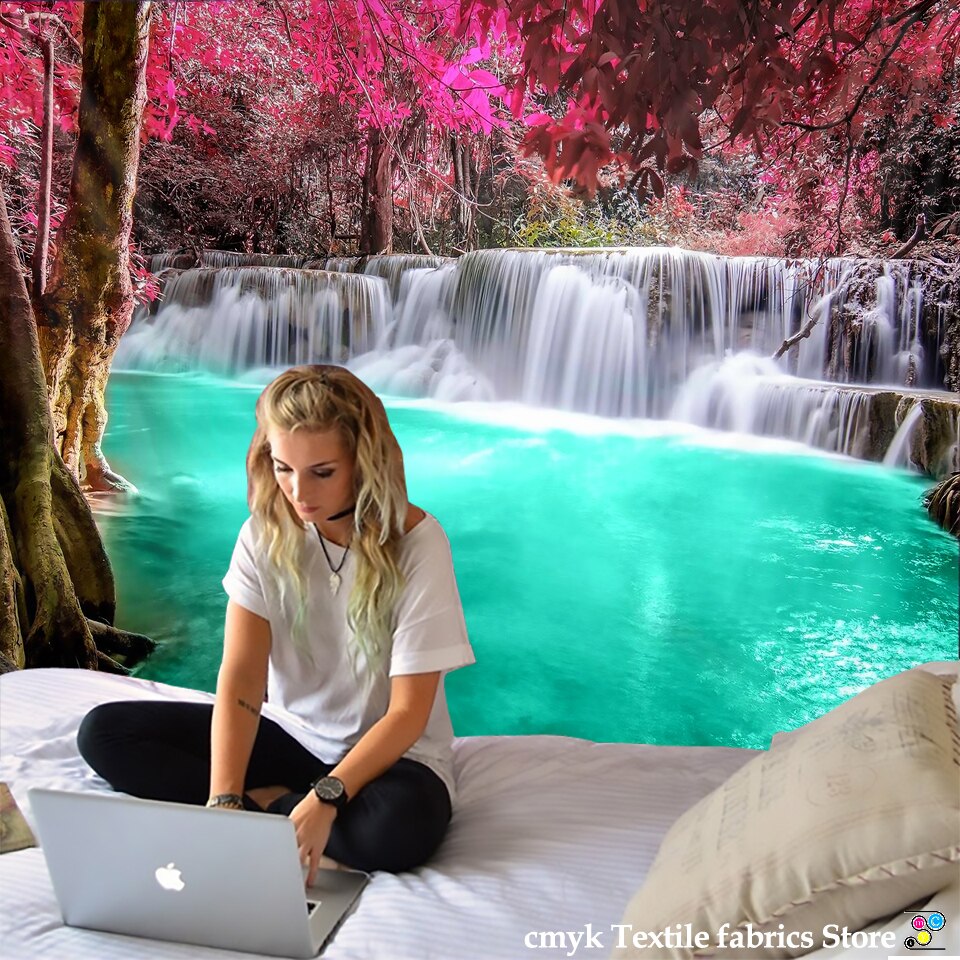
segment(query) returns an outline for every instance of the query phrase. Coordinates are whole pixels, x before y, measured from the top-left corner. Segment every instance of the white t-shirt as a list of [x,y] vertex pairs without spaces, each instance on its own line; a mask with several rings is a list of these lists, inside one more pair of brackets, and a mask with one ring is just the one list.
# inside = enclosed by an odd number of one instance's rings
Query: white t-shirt
[[[278,707],[285,713],[283,726],[316,756],[328,763],[336,764],[388,710],[391,677],[438,671],[445,672],[476,662],[467,634],[455,578],[449,542],[439,522],[429,513],[399,540],[398,564],[407,581],[395,610],[392,649],[384,652],[380,667],[374,671],[357,647],[346,619],[347,602],[355,578],[355,555],[349,550],[340,572],[342,582],[336,595],[330,590],[330,570],[315,525],[306,526],[304,559],[308,586],[302,647],[295,646],[291,636],[295,602],[291,595],[281,607],[278,586],[265,552],[257,551],[253,517],[243,523],[223,585],[231,600],[270,622],[271,634],[268,680],[268,701],[271,713]],[[442,676],[424,734],[404,755],[429,767],[443,779],[453,800],[452,731]],[[345,549],[325,540],[333,567],[338,568]]]

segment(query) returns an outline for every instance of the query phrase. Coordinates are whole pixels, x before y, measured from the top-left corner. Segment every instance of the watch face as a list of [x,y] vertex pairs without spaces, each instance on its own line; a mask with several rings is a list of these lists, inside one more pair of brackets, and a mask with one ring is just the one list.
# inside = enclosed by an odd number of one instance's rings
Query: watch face
[[314,787],[319,798],[329,800],[337,800],[344,792],[344,788],[342,782],[335,778],[327,778],[319,779]]

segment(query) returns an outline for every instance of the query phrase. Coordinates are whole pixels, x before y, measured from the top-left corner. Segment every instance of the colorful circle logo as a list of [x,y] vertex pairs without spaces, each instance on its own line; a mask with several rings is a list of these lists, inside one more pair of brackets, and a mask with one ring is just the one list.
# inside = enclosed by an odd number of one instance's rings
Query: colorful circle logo
[[933,933],[942,930],[945,924],[945,916],[936,910],[926,916],[919,914],[914,916],[910,922],[911,926],[916,932],[915,936],[911,935],[905,938],[904,946],[909,949],[926,949],[933,939]]

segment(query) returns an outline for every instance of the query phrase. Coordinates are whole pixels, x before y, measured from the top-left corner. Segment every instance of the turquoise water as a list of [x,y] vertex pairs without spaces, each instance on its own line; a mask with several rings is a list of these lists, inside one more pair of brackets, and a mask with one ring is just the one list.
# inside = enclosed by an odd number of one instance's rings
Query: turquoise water
[[[479,662],[446,678],[451,713],[458,735],[552,733],[602,740],[765,747],[773,733],[811,720],[872,682],[923,661],[957,656],[957,543],[929,521],[918,503],[927,482],[880,466],[810,455],[799,448],[662,424],[626,423],[513,406],[471,404],[450,406],[385,399],[390,419],[404,451],[411,500],[437,516],[450,538],[467,624]],[[244,460],[260,385],[191,377],[115,374],[108,389],[109,422],[104,447],[112,466],[139,486],[142,496],[96,516],[117,576],[119,625],[157,638],[162,646],[137,675],[206,690],[215,688],[226,600],[220,585],[240,525],[246,517]]]

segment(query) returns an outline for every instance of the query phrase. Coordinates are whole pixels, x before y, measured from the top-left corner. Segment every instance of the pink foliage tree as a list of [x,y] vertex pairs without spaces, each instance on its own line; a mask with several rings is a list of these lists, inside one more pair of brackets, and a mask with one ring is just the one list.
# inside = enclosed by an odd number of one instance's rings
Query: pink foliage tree
[[463,0],[460,35],[476,42],[491,32],[505,35],[520,51],[509,99],[515,116],[522,117],[530,99],[550,98],[559,107],[528,114],[524,148],[541,156],[554,180],[573,179],[591,194],[607,168],[641,192],[663,193],[663,175],[692,171],[705,153],[746,143],[773,162],[770,177],[783,192],[808,196],[810,209],[821,208],[836,247],[842,247],[852,225],[843,219],[852,180],[858,175],[869,181],[869,171],[854,169],[855,147],[867,122],[891,113],[905,123],[918,113],[956,67],[960,28],[960,12],[952,0],[751,0],[708,0],[704,2],[631,0]]
[[[395,181],[412,183],[418,175],[414,167],[434,161],[428,154],[408,163],[410,141],[421,131],[424,149],[450,132],[487,134],[503,121],[497,106],[504,89],[493,73],[480,65],[492,56],[489,39],[467,44],[454,34],[460,7],[450,0],[302,0],[298,2],[220,2],[162,5],[155,10],[146,76],[148,96],[143,125],[143,138],[169,142],[180,124],[196,135],[218,136],[213,118],[224,113],[217,108],[242,85],[246,91],[246,107],[260,114],[264,151],[309,135],[318,127],[346,112],[364,146],[357,159],[365,168],[367,189],[384,194],[389,207]],[[78,56],[68,50],[54,65],[52,110],[45,105],[41,44],[56,33],[79,40],[81,4],[19,4],[0,2],[0,91],[0,163],[11,167],[24,152],[30,155],[46,115],[62,133],[75,133],[80,91]],[[38,213],[24,202],[12,205],[13,224],[23,238],[32,241]],[[443,171],[431,170],[431,175],[454,179],[450,165]],[[381,245],[389,249],[389,233],[380,237]]]

